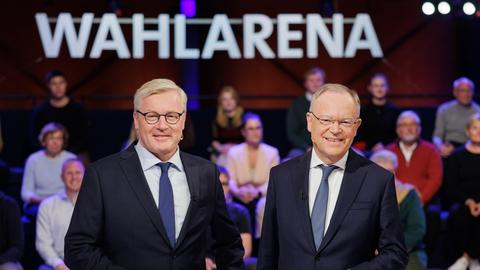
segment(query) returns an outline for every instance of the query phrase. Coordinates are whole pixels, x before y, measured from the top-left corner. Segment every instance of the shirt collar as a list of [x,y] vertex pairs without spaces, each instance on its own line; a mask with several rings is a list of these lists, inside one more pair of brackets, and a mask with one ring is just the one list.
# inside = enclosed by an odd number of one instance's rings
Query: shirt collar
[[307,91],[305,94],[306,99],[309,101],[311,101],[313,96],[313,94],[311,94],[311,93]]
[[[144,171],[145,171],[162,162],[162,161],[144,147],[140,141],[134,146],[139,157],[143,172]],[[168,162],[172,163],[174,168],[175,168],[179,171],[183,171],[183,165],[181,161],[180,154],[178,146],[175,153],[169,160],[165,161]]]
[[408,147],[401,141],[399,141],[399,146],[402,151],[411,151],[415,150],[418,144],[418,142],[415,142],[412,146]]
[[[310,168],[314,168],[320,165],[328,165],[320,159],[317,155],[314,149],[312,148],[311,152],[312,152],[310,164]],[[334,165],[343,170],[345,170],[346,166],[347,158],[348,160],[349,151],[347,151],[342,158],[333,164],[331,165]]]

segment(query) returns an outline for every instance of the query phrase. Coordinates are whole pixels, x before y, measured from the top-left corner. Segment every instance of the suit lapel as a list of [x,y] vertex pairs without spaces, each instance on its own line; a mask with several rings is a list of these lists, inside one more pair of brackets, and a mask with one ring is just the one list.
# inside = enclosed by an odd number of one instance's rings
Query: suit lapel
[[313,235],[309,210],[308,187],[311,155],[311,151],[309,151],[299,159],[296,165],[297,166],[292,172],[292,176],[290,177],[295,194],[294,196],[296,204],[296,210],[300,213],[302,221],[304,233],[307,239],[312,250],[315,250],[315,245]]
[[175,250],[179,247],[184,239],[188,231],[190,223],[191,223],[192,213],[195,213],[200,199],[200,167],[186,154],[180,151],[180,157],[182,161],[190,193],[191,198],[187,213],[178,238],[176,242]]
[[135,150],[133,144],[129,148],[122,153],[120,163],[122,169],[127,178],[128,181],[137,198],[154,225],[168,246],[170,245],[158,208],[155,203],[155,201],[148,186],[138,155]]
[[366,171],[360,169],[362,160],[358,154],[351,150],[350,150],[343,179],[342,182],[339,194],[331,220],[328,228],[320,246],[318,252],[321,252],[332,239],[338,230],[344,218],[354,201],[363,183]]

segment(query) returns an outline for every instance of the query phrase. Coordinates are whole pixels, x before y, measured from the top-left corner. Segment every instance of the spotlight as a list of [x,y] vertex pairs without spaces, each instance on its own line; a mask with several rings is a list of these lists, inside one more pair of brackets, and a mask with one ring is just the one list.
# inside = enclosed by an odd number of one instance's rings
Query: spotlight
[[468,15],[471,16],[469,15],[474,15],[476,13],[476,9],[475,5],[471,2],[468,1],[463,4],[463,10],[464,14]]
[[441,1],[438,5],[438,9],[439,13],[444,14],[442,15],[446,15],[450,13],[451,9],[451,7],[449,3],[445,1]]
[[432,15],[435,11],[435,7],[433,3],[431,2],[424,2],[422,6],[422,12],[426,15]]

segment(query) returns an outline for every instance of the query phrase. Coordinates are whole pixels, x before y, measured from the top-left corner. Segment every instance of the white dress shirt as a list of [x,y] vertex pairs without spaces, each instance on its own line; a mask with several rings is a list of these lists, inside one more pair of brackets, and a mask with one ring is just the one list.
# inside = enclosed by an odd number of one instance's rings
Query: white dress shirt
[[[178,146],[175,153],[167,162],[172,163],[168,171],[168,175],[172,186],[174,201],[175,223],[175,237],[177,240],[184,222],[191,199],[190,192],[186,176],[180,156]],[[150,190],[158,208],[159,200],[159,183],[161,175],[161,168],[156,164],[163,162],[150,152],[139,142],[135,145],[135,149],[139,157],[142,168]]]
[[74,204],[69,199],[64,191],[51,196],[40,203],[37,217],[36,234],[36,249],[45,262],[47,264],[53,267],[53,268],[60,264],[64,264],[64,239],[67,232],[74,208]]
[[[330,223],[335,207],[338,197],[340,189],[342,183],[347,160],[348,156],[348,151],[340,160],[333,164],[339,168],[335,169],[330,175],[328,179],[329,189],[329,194],[327,204],[326,220],[325,223],[324,233],[326,232]],[[308,189],[309,207],[309,212],[311,217],[313,208],[318,190],[320,186],[322,177],[322,170],[319,165],[328,165],[320,159],[313,148],[312,152],[310,164]]]
[[400,141],[399,143],[399,147],[407,163],[407,165],[410,161],[414,151],[416,149],[417,145],[417,143],[416,143],[411,146],[407,147],[404,143]]

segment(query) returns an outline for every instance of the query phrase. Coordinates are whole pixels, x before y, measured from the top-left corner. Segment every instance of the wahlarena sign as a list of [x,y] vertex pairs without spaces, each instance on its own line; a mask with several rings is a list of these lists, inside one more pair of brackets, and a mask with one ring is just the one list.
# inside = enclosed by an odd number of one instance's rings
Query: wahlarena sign
[[[167,14],[160,14],[155,18],[145,18],[143,14],[135,14],[130,18],[118,17],[114,14],[108,13],[96,19],[93,13],[85,13],[80,17],[74,19],[70,13],[60,13],[57,18],[49,18],[46,13],[36,13],[35,19],[46,58],[58,58],[64,39],[71,58],[100,58],[104,51],[115,51],[119,59],[141,59],[145,57],[144,48],[146,42],[157,42],[158,59],[211,59],[216,52],[223,52],[233,59],[251,59],[256,57],[289,59],[318,58],[320,43],[331,58],[354,58],[358,50],[368,50],[372,57],[379,58],[384,56],[371,19],[368,14],[360,13],[353,18],[346,18],[341,14],[335,14],[330,18],[324,18],[317,14],[279,14],[275,19],[262,14],[246,14],[240,19],[233,19],[224,14],[218,14],[210,19],[192,18],[188,19],[179,13],[172,18]],[[188,28],[192,25],[204,25],[209,27],[204,44],[201,48],[187,48]],[[124,31],[125,25],[131,25],[131,48],[129,48]],[[237,25],[242,29],[241,48],[233,30]],[[276,51],[266,42],[276,33]],[[95,37],[89,53],[87,49],[91,36]],[[91,35],[93,24],[98,24],[95,35]],[[304,46],[293,46],[291,42],[304,42]],[[352,24],[350,31],[346,33],[346,24]],[[304,25],[304,31],[297,29]],[[331,31],[326,24],[331,24]],[[173,43],[169,38],[173,35]]]

